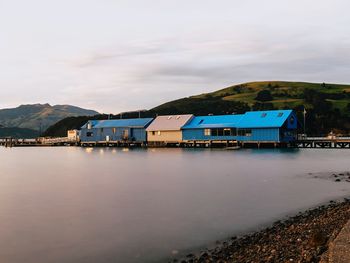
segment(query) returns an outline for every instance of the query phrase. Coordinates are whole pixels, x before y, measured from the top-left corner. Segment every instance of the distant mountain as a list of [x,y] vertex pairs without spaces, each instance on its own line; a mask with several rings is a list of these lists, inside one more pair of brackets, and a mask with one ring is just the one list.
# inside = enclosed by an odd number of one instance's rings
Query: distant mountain
[[[141,117],[155,117],[156,115],[181,114],[192,113],[196,115],[221,114],[239,114],[251,110],[294,109],[297,113],[301,128],[303,122],[303,112],[305,107],[307,111],[306,118],[306,130],[309,135],[324,135],[332,131],[345,134],[350,133],[350,85],[322,83],[293,82],[281,81],[263,81],[261,82],[252,82],[235,85],[209,93],[197,95],[168,102],[146,111],[142,112]],[[46,135],[51,136],[63,136],[68,129],[78,128],[90,118],[72,117],[60,121],[46,131]],[[123,114],[122,118],[138,118],[138,112],[130,112],[127,114]],[[97,115],[93,119],[106,119],[108,115]],[[110,117],[116,119],[122,117],[118,114]],[[302,128],[299,132],[303,132]]]
[[69,105],[56,105],[52,106],[49,104],[34,104],[30,105],[21,105],[15,108],[3,109],[0,110],[0,127],[11,128],[22,128],[34,130],[39,131],[43,131],[60,120],[67,117],[78,116],[90,116],[98,114],[98,112],[77,107]]

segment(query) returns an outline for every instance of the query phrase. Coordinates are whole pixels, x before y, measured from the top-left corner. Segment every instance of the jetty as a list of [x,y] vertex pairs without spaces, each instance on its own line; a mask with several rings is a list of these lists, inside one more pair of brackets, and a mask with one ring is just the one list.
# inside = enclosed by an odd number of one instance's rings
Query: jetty
[[0,138],[0,146],[10,147],[41,146],[71,146],[94,147],[169,147],[192,148],[225,148],[229,150],[238,150],[244,148],[304,148],[327,149],[350,149],[350,137],[305,137],[289,143],[281,142],[259,141],[248,141],[242,142],[234,140],[226,141],[186,141],[172,142],[168,143],[164,142],[156,144],[152,142],[136,142],[131,140],[109,141],[101,141],[81,142],[78,137],[39,138],[33,139],[18,139],[10,137]]
[[291,147],[298,148],[337,148],[342,149],[346,148],[350,149],[350,137],[340,137],[332,136],[330,137],[310,137],[300,138],[297,140],[291,143]]
[[0,146],[9,147],[16,147],[37,146],[78,146],[79,142],[75,139],[69,138],[70,137],[51,138],[47,138],[25,139],[19,139],[10,137],[6,137],[4,138],[0,138]]

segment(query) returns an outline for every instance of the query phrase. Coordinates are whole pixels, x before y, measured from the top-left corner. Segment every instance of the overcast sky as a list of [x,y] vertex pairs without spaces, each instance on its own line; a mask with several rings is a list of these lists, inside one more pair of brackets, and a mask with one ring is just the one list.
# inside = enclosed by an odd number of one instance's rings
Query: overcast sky
[[237,83],[260,80],[289,80],[344,83],[350,83],[350,1],[343,0],[171,0],[0,0],[0,108],[32,103],[71,104],[108,113],[117,113],[121,111],[149,108],[170,100],[215,90]]

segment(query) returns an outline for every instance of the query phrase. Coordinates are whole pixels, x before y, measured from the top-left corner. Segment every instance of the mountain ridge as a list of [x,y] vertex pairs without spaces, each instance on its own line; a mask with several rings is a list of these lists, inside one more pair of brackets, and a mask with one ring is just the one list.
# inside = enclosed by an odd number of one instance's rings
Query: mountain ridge
[[85,109],[79,107],[66,104],[64,105],[54,105],[52,106],[48,103],[41,104],[40,102],[35,104],[22,104],[17,107],[11,108],[0,109],[0,126],[7,128],[18,128],[29,129],[39,131],[44,131],[50,126],[62,119],[68,117],[85,115],[90,116],[98,114],[98,112],[93,110]]

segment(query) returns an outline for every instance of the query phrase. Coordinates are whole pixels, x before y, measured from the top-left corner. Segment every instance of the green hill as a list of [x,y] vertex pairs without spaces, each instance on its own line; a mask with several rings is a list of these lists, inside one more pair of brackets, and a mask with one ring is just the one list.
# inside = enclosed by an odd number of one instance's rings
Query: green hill
[[[297,113],[299,120],[303,119],[303,111],[305,106],[307,111],[306,120],[307,125],[306,130],[309,135],[324,135],[333,130],[337,133],[346,134],[350,132],[350,85],[345,85],[322,83],[290,82],[282,81],[264,81],[262,82],[253,82],[235,85],[216,91],[180,99],[168,102],[142,113],[142,117],[153,117],[157,115],[192,113],[196,115],[242,113],[251,110],[294,109]],[[47,135],[56,136],[63,136],[63,131],[72,128],[76,128],[88,118],[70,118],[61,121],[47,131]],[[138,117],[138,112],[131,112],[127,114],[123,114],[123,118]],[[119,114],[111,117],[114,118],[120,118]],[[94,118],[105,118],[102,116],[97,116]]]
[[291,108],[301,105],[312,106],[305,101],[304,92],[307,89],[324,94],[325,99],[332,102],[333,106],[342,110],[346,110],[347,105],[350,101],[350,85],[329,84],[323,83],[292,82],[277,81],[266,81],[262,82],[252,82],[233,86],[210,93],[194,96],[192,98],[204,98],[208,96],[217,97],[229,101],[238,101],[245,102],[252,106],[257,102],[256,98],[259,91],[265,90],[269,90],[273,98],[270,102],[276,108],[282,108],[286,107]]

